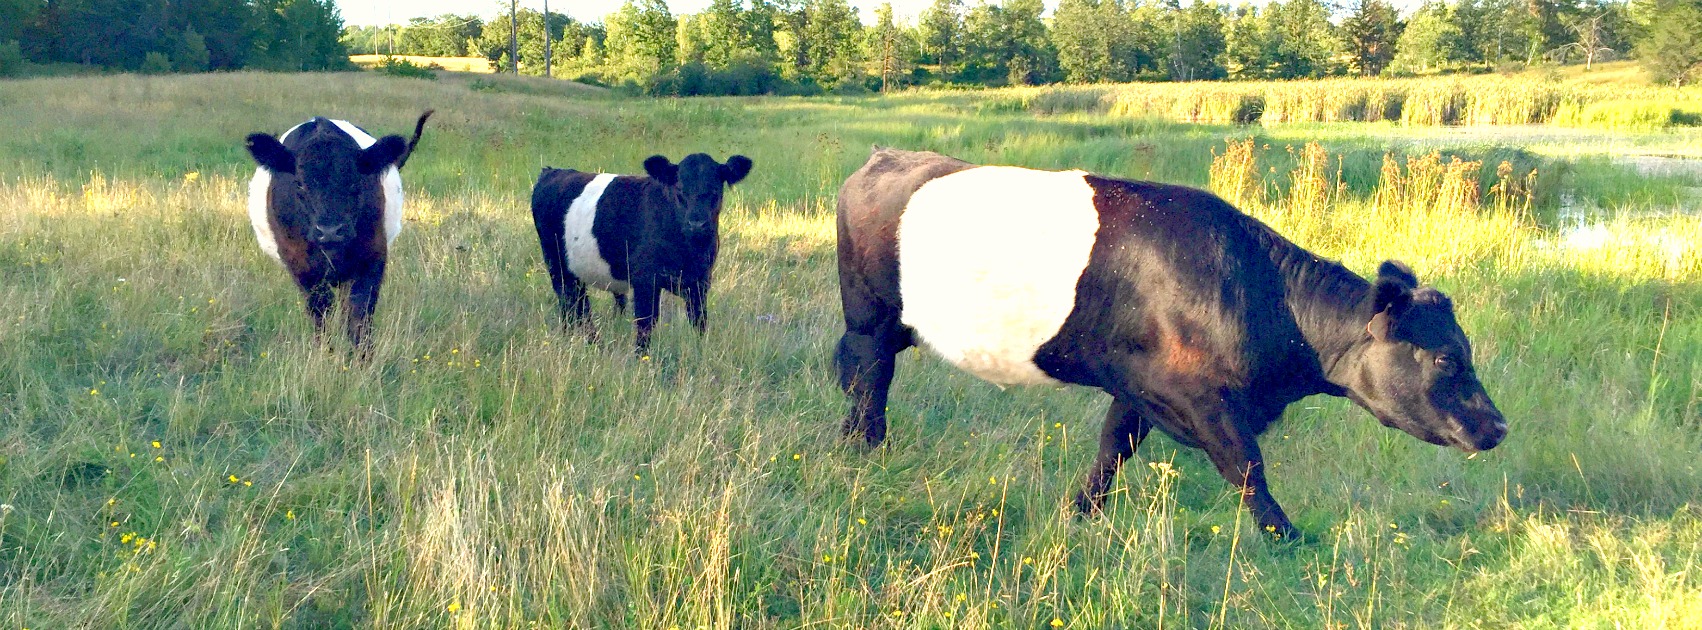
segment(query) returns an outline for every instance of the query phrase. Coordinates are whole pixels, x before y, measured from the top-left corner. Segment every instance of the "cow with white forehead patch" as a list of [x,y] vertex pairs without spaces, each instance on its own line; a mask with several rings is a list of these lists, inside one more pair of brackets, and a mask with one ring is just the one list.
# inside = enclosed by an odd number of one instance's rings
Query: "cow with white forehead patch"
[[839,272],[846,329],[836,355],[842,386],[852,405],[842,430],[875,446],[885,438],[887,398],[897,353],[919,342],[965,371],[996,384],[1074,384],[1100,388],[1112,397],[1093,465],[1075,502],[1083,513],[1097,512],[1119,467],[1155,426],[1185,445],[1204,449],[1224,479],[1239,487],[1259,525],[1282,539],[1298,534],[1270,492],[1257,438],[1294,402],[1316,393],[1347,397],[1387,425],[1429,442],[1472,452],[1494,448],[1506,435],[1506,423],[1477,378],[1468,341],[1446,296],[1419,283],[1406,266],[1388,260],[1372,281],[1308,252],[1210,193],[1185,187],[1100,177],[1081,171],[1056,172],[966,163],[940,154],[879,149],[843,184],[838,201]]
[[704,153],[691,154],[677,164],[658,154],[643,161],[648,176],[628,176],[544,167],[533,189],[532,214],[563,325],[577,324],[593,339],[596,333],[590,322],[586,285],[609,291],[615,295],[617,310],[623,310],[627,293],[634,295],[637,351],[646,352],[658,313],[661,291],[665,289],[683,298],[689,320],[700,333],[706,329],[706,300],[718,248],[718,227],[724,187],[738,183],[753,169],[751,159],[735,154],[723,165]]
[[339,289],[348,285],[347,334],[355,348],[363,347],[370,317],[378,300],[389,248],[402,226],[403,190],[399,172],[419,142],[425,122],[433,112],[428,110],[418,118],[411,142],[395,134],[378,140],[350,122],[317,117],[295,126],[277,138],[260,132],[247,136],[246,147],[259,166],[250,182],[249,215],[261,250],[284,265],[305,295],[306,309],[317,335],[322,332],[325,318]]

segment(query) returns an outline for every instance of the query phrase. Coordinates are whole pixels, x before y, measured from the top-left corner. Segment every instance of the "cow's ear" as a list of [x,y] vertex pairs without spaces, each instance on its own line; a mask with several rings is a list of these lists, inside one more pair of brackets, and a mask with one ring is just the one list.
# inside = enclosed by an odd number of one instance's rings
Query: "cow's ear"
[[671,186],[677,183],[678,167],[663,155],[653,155],[643,162],[644,169],[650,177],[667,185]]
[[358,166],[359,172],[365,175],[375,174],[394,164],[407,150],[407,143],[402,137],[395,135],[390,135],[382,138],[372,145],[362,151],[358,159]]
[[1380,341],[1388,340],[1398,318],[1412,303],[1412,291],[1403,278],[1395,278],[1380,275],[1373,287],[1372,306],[1373,315],[1366,328],[1372,337]]
[[727,163],[719,167],[721,176],[725,183],[730,186],[743,180],[753,168],[753,162],[747,157],[740,155],[732,155]]
[[1410,267],[1400,261],[1392,260],[1386,260],[1378,268],[1378,277],[1379,281],[1387,280],[1399,283],[1409,290],[1418,289],[1419,281]]
[[247,149],[258,164],[269,171],[276,173],[294,174],[296,165],[294,155],[275,138],[267,134],[256,133],[248,136],[245,143]]

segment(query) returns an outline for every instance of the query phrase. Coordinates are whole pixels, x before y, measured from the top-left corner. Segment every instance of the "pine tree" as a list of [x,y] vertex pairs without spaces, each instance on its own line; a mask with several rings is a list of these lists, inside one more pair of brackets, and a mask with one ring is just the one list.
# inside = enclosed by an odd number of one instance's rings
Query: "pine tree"
[[1351,14],[1341,25],[1343,35],[1353,56],[1355,68],[1361,76],[1376,76],[1394,59],[1401,29],[1396,10],[1387,0],[1355,0]]

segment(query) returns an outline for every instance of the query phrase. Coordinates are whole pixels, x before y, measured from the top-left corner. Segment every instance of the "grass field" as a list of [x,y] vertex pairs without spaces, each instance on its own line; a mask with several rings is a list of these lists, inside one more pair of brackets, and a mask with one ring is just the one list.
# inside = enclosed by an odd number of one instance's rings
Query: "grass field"
[[406,55],[396,55],[366,54],[349,56],[351,62],[363,68],[369,69],[389,58],[404,60],[422,67],[436,65],[450,72],[493,73],[495,69],[494,64],[484,57],[441,57]]
[[[0,82],[0,558],[0,627],[624,627],[643,628],[1702,627],[1702,228],[1688,171],[1645,175],[1616,161],[1627,154],[1702,155],[1702,131],[1614,132],[1533,127],[1500,134],[1377,123],[1305,123],[1268,127],[1187,124],[1107,112],[1012,109],[1010,93],[911,93],[885,98],[631,100],[539,82],[435,82],[373,76],[238,74],[50,79]],[[1302,244],[1368,274],[1382,258],[1401,258],[1455,299],[1485,383],[1512,425],[1505,444],[1473,458],[1414,441],[1340,399],[1306,399],[1264,438],[1274,491],[1311,543],[1265,545],[1202,454],[1155,435],[1125,470],[1103,519],[1074,518],[1065,501],[1091,458],[1106,399],[1092,390],[996,389],[918,352],[901,358],[886,446],[868,454],[836,441],[844,409],[830,355],[841,328],[833,260],[832,194],[875,144],[946,152],[974,161],[1057,167],[1213,187]],[[757,168],[729,197],[707,337],[698,340],[670,297],[650,360],[635,358],[605,296],[595,302],[605,341],[594,346],[558,334],[525,199],[541,165],[635,172],[646,155],[751,155]],[[245,214],[247,132],[279,132],[316,113],[350,119],[377,133],[402,133],[423,108],[438,110],[407,170],[408,220],[391,259],[369,363],[313,347],[294,285],[255,245]]]

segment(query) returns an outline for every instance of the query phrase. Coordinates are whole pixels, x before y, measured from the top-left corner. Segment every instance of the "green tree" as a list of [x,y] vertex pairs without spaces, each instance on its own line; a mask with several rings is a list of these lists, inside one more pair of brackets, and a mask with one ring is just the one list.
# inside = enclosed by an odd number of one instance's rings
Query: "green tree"
[[1246,80],[1271,78],[1274,53],[1271,40],[1265,21],[1256,8],[1245,4],[1236,8],[1226,21],[1225,34],[1225,52],[1223,57],[1228,75],[1232,78]]
[[1167,28],[1171,38],[1165,64],[1172,80],[1184,81],[1220,79],[1227,75],[1222,58],[1226,43],[1223,15],[1219,7],[1204,0],[1196,0],[1193,4],[1185,8],[1173,3],[1167,12],[1169,24]]
[[1140,67],[1139,37],[1135,23],[1121,0],[1061,0],[1054,16],[1052,27],[1052,39],[1057,48],[1059,65],[1067,82],[1081,83],[1132,80]]
[[960,69],[963,40],[963,0],[933,0],[932,4],[920,16],[918,27],[920,35],[922,62],[937,65],[942,76],[951,77]]
[[1458,34],[1455,55],[1462,62],[1483,64],[1487,67],[1514,60],[1523,61],[1529,48],[1526,35],[1521,32],[1520,26],[1526,18],[1526,9],[1523,0],[1458,0],[1450,12],[1453,28]]
[[877,81],[878,89],[883,92],[907,82],[915,60],[919,53],[919,47],[913,38],[895,23],[892,6],[889,2],[880,5],[874,11],[876,19],[875,25],[865,31],[865,58],[869,60],[872,68],[871,73]]
[[1643,68],[1655,81],[1677,85],[1691,84],[1702,77],[1702,0],[1638,0],[1632,7],[1633,17],[1639,27],[1639,35],[1636,40],[1636,53]]
[[250,66],[271,70],[312,70],[343,69],[349,66],[347,50],[340,40],[342,20],[333,0],[255,0],[254,40],[250,54]]
[[1387,0],[1355,0],[1350,16],[1343,21],[1341,27],[1343,37],[1353,58],[1354,69],[1362,76],[1376,76],[1394,59],[1401,31],[1396,10]]
[[170,56],[171,63],[178,72],[206,72],[210,66],[210,57],[205,38],[191,27],[184,31],[179,39],[176,49]]
[[621,9],[607,17],[605,23],[606,35],[604,43],[605,65],[620,79],[632,80],[641,84],[648,83],[673,66],[677,57],[676,22],[663,0],[629,0]]
[[1422,6],[1410,19],[1398,41],[1397,52],[1390,66],[1394,71],[1405,74],[1436,72],[1449,67],[1461,59],[1460,43],[1463,38],[1448,6],[1439,1],[1432,1]]
[[1338,69],[1332,60],[1341,47],[1333,26],[1329,20],[1331,10],[1319,0],[1288,0],[1284,2],[1273,2],[1267,6],[1263,16],[1267,22],[1272,45],[1272,57],[1276,78],[1298,78],[1319,77],[1335,73]]
[[0,41],[10,40],[15,41],[24,39],[27,25],[31,24],[46,4],[45,0],[0,0]]
[[816,83],[830,89],[848,89],[854,86],[861,86],[863,78],[860,43],[862,39],[861,26],[856,10],[844,0],[810,0],[806,41],[808,45],[809,73]]

